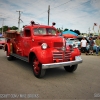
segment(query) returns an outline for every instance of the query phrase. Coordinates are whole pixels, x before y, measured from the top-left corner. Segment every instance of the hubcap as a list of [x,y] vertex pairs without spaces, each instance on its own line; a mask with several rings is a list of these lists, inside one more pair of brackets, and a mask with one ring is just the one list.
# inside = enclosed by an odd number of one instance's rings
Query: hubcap
[[40,71],[39,62],[36,58],[33,63],[33,68],[36,74],[39,74]]

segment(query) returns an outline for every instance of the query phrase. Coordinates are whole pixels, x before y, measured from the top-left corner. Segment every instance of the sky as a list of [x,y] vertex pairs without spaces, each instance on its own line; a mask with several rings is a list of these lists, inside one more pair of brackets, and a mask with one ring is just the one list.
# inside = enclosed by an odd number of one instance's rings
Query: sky
[[[35,21],[37,23],[47,25],[48,23],[48,7],[50,4],[50,8],[49,25],[52,25],[52,22],[54,22],[56,23],[55,27],[58,28],[65,29],[65,28],[74,30],[78,30],[82,33],[89,33],[89,32],[93,33],[94,31],[97,32],[98,32],[99,27],[100,23],[100,0],[0,0],[0,27],[2,27],[2,25],[6,25],[10,27],[15,26],[19,27],[18,26],[18,21],[19,13],[16,11],[21,11],[21,15],[20,17],[23,22],[20,22],[20,27],[21,29],[23,25],[29,25],[31,20]],[[97,23],[97,26],[94,26],[94,30],[93,32],[93,27],[94,23]]]

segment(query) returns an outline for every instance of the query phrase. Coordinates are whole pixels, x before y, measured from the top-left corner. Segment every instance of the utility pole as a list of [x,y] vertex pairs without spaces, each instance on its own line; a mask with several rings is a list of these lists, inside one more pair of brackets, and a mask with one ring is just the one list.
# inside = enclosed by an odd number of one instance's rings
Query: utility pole
[[[4,22],[4,18],[3,17],[1,18],[2,20],[2,36],[3,34],[3,30]],[[0,15],[1,16],[3,15]]]
[[90,30],[91,32],[90,28],[90,26],[88,30],[89,32],[89,37],[91,35]]
[[49,26],[49,22],[50,10],[50,4],[48,7],[48,24]]
[[2,26],[2,36],[3,34],[3,30],[4,22],[4,18],[1,19],[3,19]]
[[19,13],[18,24],[18,31],[20,31],[20,21],[24,22],[20,19],[21,13],[23,11],[15,11]]

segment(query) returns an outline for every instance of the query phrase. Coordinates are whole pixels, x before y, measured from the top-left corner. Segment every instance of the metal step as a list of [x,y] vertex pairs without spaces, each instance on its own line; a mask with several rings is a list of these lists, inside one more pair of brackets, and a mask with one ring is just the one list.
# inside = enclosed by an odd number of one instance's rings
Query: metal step
[[24,57],[14,53],[12,53],[11,56],[13,56],[24,61],[29,62],[27,57]]

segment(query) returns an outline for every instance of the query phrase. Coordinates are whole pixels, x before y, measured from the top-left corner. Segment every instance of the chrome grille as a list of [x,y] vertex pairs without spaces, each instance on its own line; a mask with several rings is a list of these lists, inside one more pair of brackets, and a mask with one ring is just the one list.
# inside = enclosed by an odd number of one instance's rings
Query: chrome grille
[[66,51],[66,52],[61,51],[59,52],[53,52],[53,61],[58,60],[65,61],[69,61],[70,60],[71,52],[70,51]]

